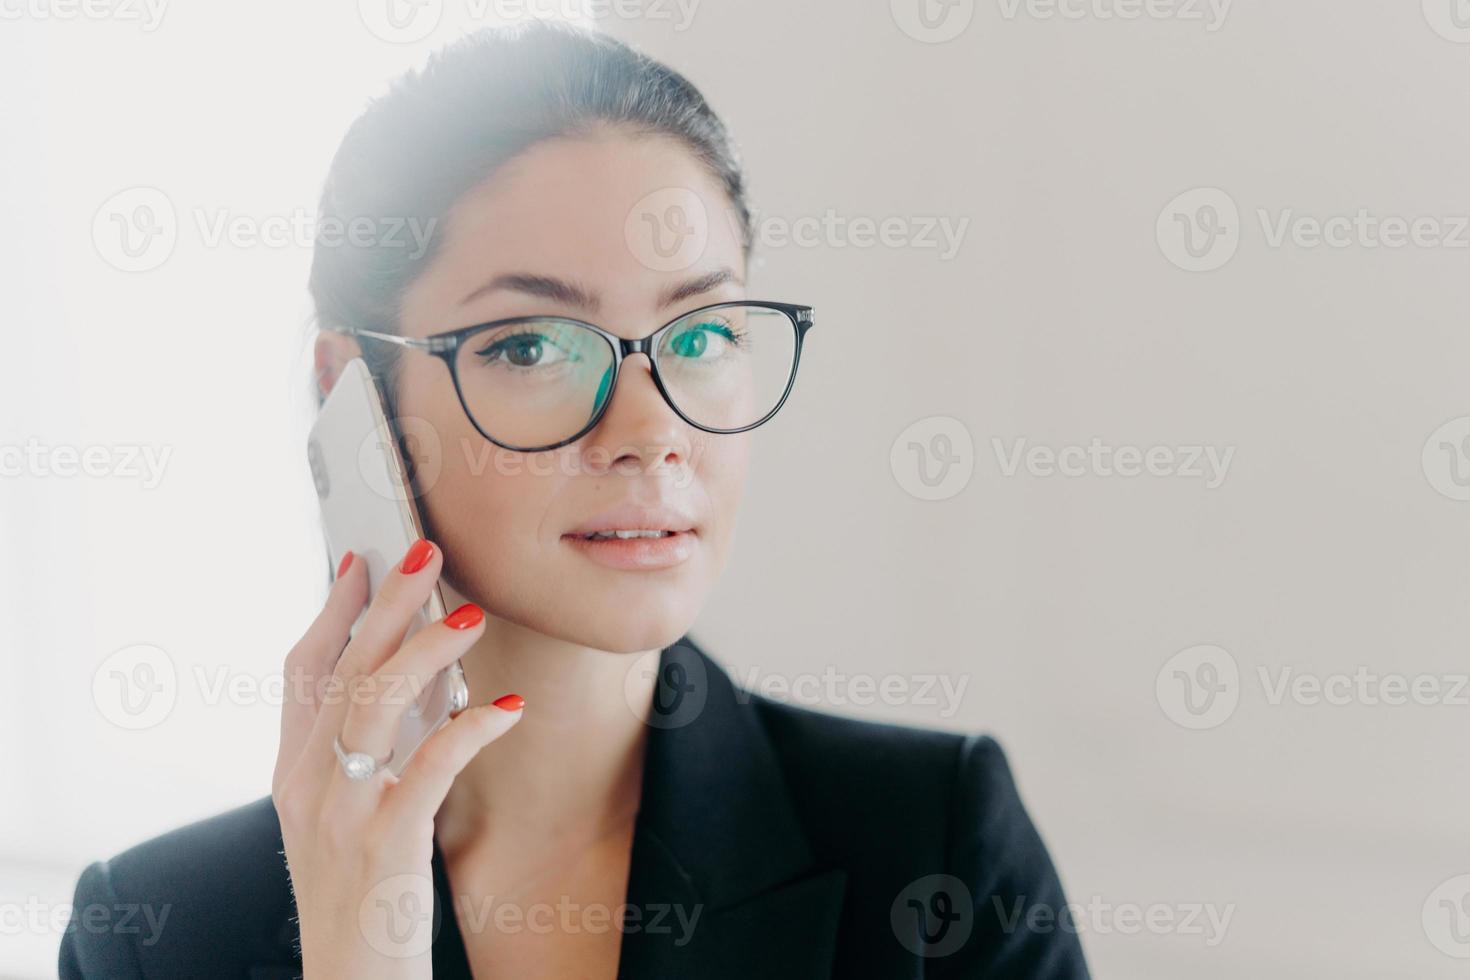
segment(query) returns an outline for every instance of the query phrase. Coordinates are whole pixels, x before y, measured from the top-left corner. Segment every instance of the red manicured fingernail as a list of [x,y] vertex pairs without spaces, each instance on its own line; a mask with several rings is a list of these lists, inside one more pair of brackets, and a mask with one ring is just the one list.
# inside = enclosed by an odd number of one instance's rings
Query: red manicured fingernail
[[433,554],[433,546],[430,541],[420,538],[408,550],[400,565],[400,569],[403,574],[414,574],[426,566]]
[[480,623],[484,617],[483,609],[472,603],[466,603],[455,610],[445,618],[444,625],[454,629],[468,629]]
[[339,580],[351,565],[355,555],[349,550],[343,555],[336,572],[336,576]]
[[506,694],[492,702],[495,706],[509,712],[513,712],[522,709],[525,703],[524,698],[517,694]]

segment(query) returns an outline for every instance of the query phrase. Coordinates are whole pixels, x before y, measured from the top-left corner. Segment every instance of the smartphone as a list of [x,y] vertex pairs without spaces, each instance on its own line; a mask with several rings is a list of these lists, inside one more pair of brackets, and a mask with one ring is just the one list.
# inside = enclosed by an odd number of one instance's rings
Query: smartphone
[[[376,596],[382,582],[415,540],[425,534],[378,385],[361,357],[348,362],[323,404],[307,441],[308,462],[319,500],[331,565],[335,570],[347,550],[366,563],[371,596]],[[417,692],[403,684],[397,696],[414,698],[402,721],[387,768],[397,776],[425,740],[468,704],[468,689],[458,660]],[[404,639],[446,615],[446,585],[437,582],[426,604],[417,611]],[[354,636],[366,613],[366,606],[349,631]]]

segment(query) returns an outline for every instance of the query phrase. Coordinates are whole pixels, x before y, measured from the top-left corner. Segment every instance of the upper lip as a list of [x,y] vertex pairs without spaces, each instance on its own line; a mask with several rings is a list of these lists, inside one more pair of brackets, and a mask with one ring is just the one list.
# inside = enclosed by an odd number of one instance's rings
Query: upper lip
[[670,504],[649,506],[632,503],[624,503],[609,509],[566,532],[569,536],[581,536],[602,531],[627,530],[664,530],[676,532],[693,530],[695,525],[693,518],[687,511]]

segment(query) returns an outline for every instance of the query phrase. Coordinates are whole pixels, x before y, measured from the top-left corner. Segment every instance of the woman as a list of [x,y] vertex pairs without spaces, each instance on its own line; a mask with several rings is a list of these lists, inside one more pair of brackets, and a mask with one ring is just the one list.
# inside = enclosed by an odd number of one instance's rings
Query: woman
[[[685,635],[729,558],[753,429],[776,412],[792,385],[811,308],[751,298],[745,285],[750,223],[741,172],[722,124],[687,80],[611,39],[577,29],[539,24],[469,36],[400,81],[352,126],[331,166],[321,218],[433,229],[429,249],[404,249],[402,238],[317,245],[310,285],[321,327],[315,358],[322,395],[354,356],[366,358],[396,415],[433,439],[399,438],[416,477],[426,533],[372,597],[362,561],[344,560],[322,611],[287,657],[287,676],[341,680],[353,697],[288,697],[271,797],[157,838],[83,872],[75,908],[141,906],[158,931],[72,929],[60,949],[63,977],[918,977],[1083,977],[1087,973],[1057,877],[994,740],[841,719],[745,694]],[[473,701],[419,749],[398,778],[381,769],[408,699],[383,696],[393,680],[423,681],[460,657]],[[439,579],[473,601],[403,642],[405,626]]]

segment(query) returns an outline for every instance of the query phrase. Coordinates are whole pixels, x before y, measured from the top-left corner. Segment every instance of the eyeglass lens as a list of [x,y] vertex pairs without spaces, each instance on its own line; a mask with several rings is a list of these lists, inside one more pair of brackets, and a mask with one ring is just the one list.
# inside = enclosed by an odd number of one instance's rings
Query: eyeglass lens
[[[557,445],[577,434],[599,413],[610,396],[615,353],[612,343],[595,331],[573,321],[545,318],[496,327],[470,336],[458,348],[456,370],[466,407],[478,426],[499,443],[521,448]],[[737,305],[696,312],[675,322],[661,337],[652,356],[671,401],[690,421],[715,429],[738,429],[763,419],[781,401],[795,368],[797,330],[784,311],[756,306]]]

